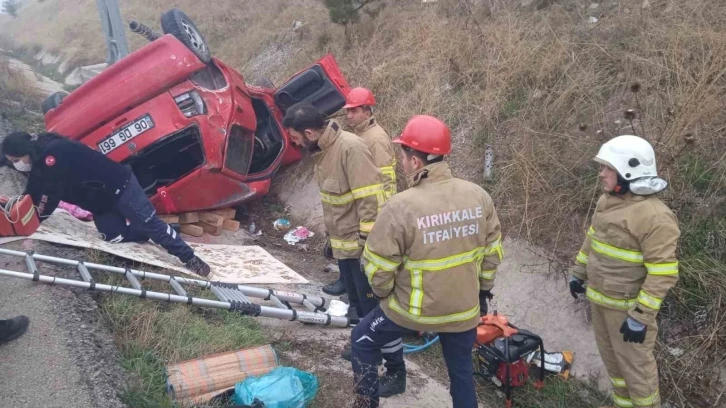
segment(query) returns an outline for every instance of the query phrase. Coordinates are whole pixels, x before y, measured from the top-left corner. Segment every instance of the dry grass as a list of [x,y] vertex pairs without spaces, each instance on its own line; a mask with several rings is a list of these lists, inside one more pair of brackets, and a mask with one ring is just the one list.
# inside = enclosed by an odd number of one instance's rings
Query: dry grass
[[22,72],[11,67],[7,59],[0,56],[0,108],[7,109],[11,100],[17,106],[32,108],[36,107],[41,99],[40,93],[30,79]]
[[[450,160],[457,175],[484,185],[492,193],[507,231],[548,248],[568,263],[581,241],[599,193],[592,158],[601,143],[619,134],[636,133],[652,141],[658,153],[660,170],[671,186],[662,196],[679,216],[682,232],[680,255],[682,263],[681,281],[661,314],[663,331],[659,353],[664,397],[681,406],[716,403],[719,391],[711,368],[726,361],[726,309],[723,298],[726,288],[726,139],[726,3],[719,0],[650,0],[644,9],[641,0],[601,0],[597,9],[587,9],[591,2],[565,0],[544,2],[548,7],[522,8],[516,0],[445,0],[424,4],[417,0],[399,0],[389,3],[376,20],[366,17],[350,30],[350,41],[344,40],[343,29],[330,23],[321,2],[313,0],[251,2],[224,0],[211,4],[189,0],[124,1],[124,17],[142,20],[157,28],[158,15],[166,8],[177,5],[193,17],[209,40],[214,53],[250,78],[266,74],[276,83],[328,51],[334,53],[351,85],[367,85],[377,95],[379,119],[392,134],[398,133],[411,114],[426,113],[440,116],[452,127],[456,149]],[[47,0],[41,3],[30,2],[17,20],[2,23],[18,43],[68,50],[77,59],[99,61],[105,54],[93,1],[64,2]],[[489,143],[495,150],[495,182],[482,182],[483,147]],[[304,34],[291,33],[293,19],[307,22]],[[636,118],[631,124],[622,113],[627,109],[636,109]],[[674,358],[668,348],[683,347],[684,355]],[[140,38],[129,36],[135,48],[143,44]],[[599,18],[598,23],[587,23],[592,14]],[[640,92],[630,92],[636,82]]]

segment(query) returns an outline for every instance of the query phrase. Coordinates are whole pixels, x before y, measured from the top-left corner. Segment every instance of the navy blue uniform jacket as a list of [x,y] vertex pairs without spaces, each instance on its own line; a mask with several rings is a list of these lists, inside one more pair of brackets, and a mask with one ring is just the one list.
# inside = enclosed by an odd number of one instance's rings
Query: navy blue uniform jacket
[[58,139],[50,142],[33,162],[25,194],[29,194],[37,208],[41,221],[50,216],[61,201],[76,205],[95,214],[99,214],[114,209],[120,195],[125,189],[132,174],[131,169],[108,158],[99,152],[81,143],[65,139]]

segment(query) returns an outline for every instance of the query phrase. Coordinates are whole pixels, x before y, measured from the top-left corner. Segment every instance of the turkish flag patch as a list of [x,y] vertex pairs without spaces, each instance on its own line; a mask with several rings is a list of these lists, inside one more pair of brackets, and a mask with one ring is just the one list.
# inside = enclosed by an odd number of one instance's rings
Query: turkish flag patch
[[45,164],[50,167],[55,165],[56,161],[56,159],[52,156],[50,155],[45,158]]

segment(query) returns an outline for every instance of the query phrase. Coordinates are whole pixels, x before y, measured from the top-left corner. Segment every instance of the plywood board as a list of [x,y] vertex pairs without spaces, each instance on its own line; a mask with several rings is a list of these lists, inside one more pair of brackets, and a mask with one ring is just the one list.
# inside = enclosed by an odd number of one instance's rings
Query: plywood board
[[[102,240],[93,223],[80,221],[65,211],[57,209],[54,214],[42,223],[38,231],[29,237],[18,237],[0,238],[0,244],[25,239],[32,239],[83,248],[95,249],[128,259],[179,272],[200,278],[188,270],[184,266],[177,258],[169,254],[161,247],[151,242],[145,243],[110,243]],[[223,281],[232,283],[247,284],[305,283],[309,282],[259,246],[218,245],[195,243],[189,243],[197,255],[210,265],[212,272],[206,279]]]

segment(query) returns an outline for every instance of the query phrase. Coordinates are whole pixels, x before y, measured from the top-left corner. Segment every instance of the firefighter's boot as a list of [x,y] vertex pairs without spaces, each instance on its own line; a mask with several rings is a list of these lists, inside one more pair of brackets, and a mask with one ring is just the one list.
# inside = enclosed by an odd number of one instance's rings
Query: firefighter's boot
[[406,389],[406,370],[401,370],[391,374],[387,373],[379,379],[379,397],[385,398],[404,393]]
[[11,319],[4,320],[0,320],[0,344],[8,342],[16,339],[23,335],[26,332],[29,325],[29,318],[25,316],[18,316]]
[[338,280],[323,287],[322,290],[325,293],[332,296],[339,296],[346,293],[345,285],[342,279],[339,276]]
[[205,276],[209,275],[210,271],[210,266],[205,262],[201,259],[195,255],[193,258],[185,263],[186,268],[190,270],[196,274],[201,276]]

